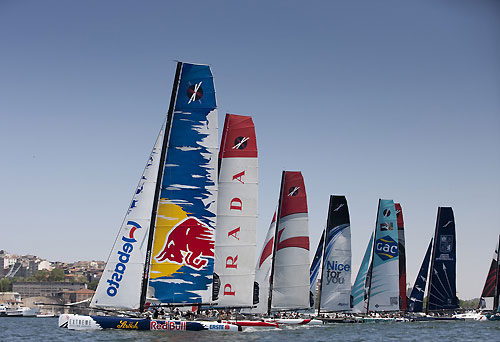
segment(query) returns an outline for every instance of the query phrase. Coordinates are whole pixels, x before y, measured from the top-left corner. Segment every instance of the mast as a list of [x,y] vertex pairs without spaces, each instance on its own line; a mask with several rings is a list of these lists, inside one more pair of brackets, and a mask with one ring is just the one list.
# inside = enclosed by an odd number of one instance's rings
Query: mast
[[282,175],[280,191],[276,221],[275,231],[274,238],[271,268],[269,292],[268,303],[268,315],[271,315],[272,297],[273,284],[274,276],[274,271],[276,251],[278,243],[278,238],[279,224],[281,213],[281,207],[283,191],[285,180],[285,175],[286,171],[282,171]]
[[323,245],[321,259],[321,279],[320,286],[318,294],[317,303],[318,301],[318,310],[317,314],[319,317],[321,306],[321,297],[323,282],[324,281],[323,277],[323,273],[325,258],[325,254],[327,242],[327,230],[329,225],[328,224],[328,218],[327,221],[327,225],[324,230],[323,233]]
[[496,308],[499,312],[500,310],[500,281],[500,233],[499,235],[499,239],[496,252],[497,252],[497,260],[495,274],[495,280],[494,299],[494,309]]
[[154,231],[156,223],[156,219],[158,208],[158,203],[161,190],[161,187],[167,148],[172,122],[173,112],[175,107],[182,66],[182,62],[177,62],[177,66],[172,89],[171,99],[167,115],[167,120],[164,133],[162,146],[159,165],[160,165],[158,172],[156,186],[155,190],[148,237],[146,257],[146,260],[144,268],[142,284],[141,289],[140,306],[139,310],[140,312],[144,311],[149,277],[149,270],[151,261],[152,253],[151,251],[153,243]]
[[432,285],[432,274],[434,267],[434,263],[435,255],[437,240],[439,223],[439,219],[441,208],[442,207],[438,207],[438,212],[436,221],[435,232],[433,240],[432,254],[431,257],[431,264],[429,270],[428,282],[427,293],[427,299],[425,313],[428,314],[429,310],[429,305],[430,293]]
[[371,289],[373,270],[373,263],[375,251],[375,243],[376,237],[377,227],[379,216],[380,204],[381,200],[379,198],[379,203],[378,205],[376,222],[375,226],[375,230],[373,234],[372,253],[371,259],[371,263],[368,271],[369,275],[369,281],[367,301],[367,306],[366,313],[368,313],[369,309],[369,305],[371,293]]

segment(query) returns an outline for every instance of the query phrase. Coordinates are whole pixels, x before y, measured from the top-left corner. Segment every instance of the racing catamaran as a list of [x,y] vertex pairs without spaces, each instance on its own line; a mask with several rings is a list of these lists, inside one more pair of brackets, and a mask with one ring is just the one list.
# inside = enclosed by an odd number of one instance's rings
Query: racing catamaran
[[202,305],[212,303],[212,280],[214,269],[214,256],[217,203],[217,168],[217,110],[213,77],[209,66],[178,62],[167,117],[150,156],[111,252],[91,304],[92,308],[108,310],[129,310],[128,315],[102,316],[60,315],[59,325],[71,329],[103,329],[107,328],[137,330],[201,330],[236,331],[240,328],[236,325],[214,322],[148,319],[138,316],[150,307]]

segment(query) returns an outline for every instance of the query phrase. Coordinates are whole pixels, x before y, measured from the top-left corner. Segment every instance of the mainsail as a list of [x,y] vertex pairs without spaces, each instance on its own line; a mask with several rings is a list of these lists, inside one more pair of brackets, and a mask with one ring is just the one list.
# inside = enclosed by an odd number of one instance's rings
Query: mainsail
[[258,184],[257,146],[254,125],[250,116],[227,114],[225,121],[219,156],[219,185],[215,250],[214,294],[213,299],[220,306],[232,307],[253,305],[253,284],[255,276],[254,266],[256,241]]
[[481,296],[481,299],[492,297],[493,299],[493,308],[497,308],[499,306],[500,284],[499,278],[500,276],[499,246],[500,242],[500,235],[499,237],[499,241],[496,246],[493,257],[490,267]]
[[163,127],[159,134],[134,194],[108,259],[100,281],[91,302],[90,307],[103,307],[125,309],[138,309],[140,304],[142,277],[147,251],[147,239],[151,221],[151,215],[158,171],[163,132]]
[[271,300],[268,312],[272,309],[278,310],[297,309],[305,309],[310,307],[309,288],[309,242],[307,198],[303,178],[300,172],[283,171],[277,219],[277,227],[275,236],[273,266],[271,270]]
[[166,154],[164,161],[160,166],[161,178],[158,204],[156,208],[154,237],[149,241],[152,243],[151,256],[146,260],[151,262],[149,273],[147,271],[145,282],[148,286],[147,299],[156,302],[172,304],[207,303],[211,300],[211,290],[214,259],[214,248],[217,200],[217,115],[215,93],[212,73],[209,66],[178,63],[178,72],[181,77],[176,78],[171,105],[167,122],[168,137],[164,141],[162,153]]
[[398,236],[396,214],[395,206],[393,201],[380,199],[378,211],[373,254],[373,268],[371,276],[369,293],[368,306],[368,311],[394,311],[399,310],[399,265]]
[[427,280],[428,273],[431,253],[432,249],[433,239],[431,239],[426,253],[424,258],[419,272],[415,281],[414,286],[410,295],[409,301],[408,310],[412,312],[423,312],[423,302]]
[[322,273],[320,289],[320,311],[350,311],[351,279],[351,238],[349,214],[347,203],[345,196],[336,196],[332,195],[330,198],[329,208],[326,231],[326,242],[324,247],[324,251]]
[[456,295],[456,249],[455,226],[453,211],[451,207],[439,207],[438,211],[434,241],[433,252],[431,260],[430,278],[426,311],[452,309],[458,308],[458,299]]
[[373,237],[373,233],[372,233],[369,240],[367,247],[354,284],[351,289],[352,307],[352,311],[356,313],[366,313],[367,311],[368,285],[367,278],[368,271],[371,264],[370,261],[372,253]]
[[405,244],[404,225],[403,214],[401,206],[399,203],[395,203],[396,214],[397,218],[398,234],[398,240],[399,262],[399,284],[400,310],[407,310],[406,282],[406,265]]
[[322,262],[322,259],[324,247],[324,241],[325,231],[324,229],[322,234],[315,254],[311,264],[310,271],[310,301],[311,307],[314,307],[316,302],[316,293],[317,281]]

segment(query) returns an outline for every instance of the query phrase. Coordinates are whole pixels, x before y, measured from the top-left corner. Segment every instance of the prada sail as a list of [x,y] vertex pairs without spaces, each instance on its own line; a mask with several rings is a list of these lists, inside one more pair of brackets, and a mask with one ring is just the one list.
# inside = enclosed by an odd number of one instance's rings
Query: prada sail
[[257,148],[254,124],[251,117],[231,114],[227,114],[225,121],[219,157],[219,193],[217,215],[217,224],[215,246],[214,300],[218,306],[234,307],[241,306],[253,306],[253,284],[255,276],[255,255],[257,222],[258,174]]

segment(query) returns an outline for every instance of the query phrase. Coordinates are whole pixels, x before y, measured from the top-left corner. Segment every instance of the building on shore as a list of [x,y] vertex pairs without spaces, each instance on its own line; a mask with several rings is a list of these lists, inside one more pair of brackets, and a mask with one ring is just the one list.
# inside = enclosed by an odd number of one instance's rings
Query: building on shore
[[57,282],[46,281],[42,282],[14,282],[12,285],[12,290],[19,293],[23,298],[34,297],[60,297],[62,292],[67,291],[73,291],[83,289],[87,289],[87,284],[82,282]]

